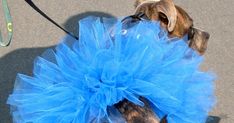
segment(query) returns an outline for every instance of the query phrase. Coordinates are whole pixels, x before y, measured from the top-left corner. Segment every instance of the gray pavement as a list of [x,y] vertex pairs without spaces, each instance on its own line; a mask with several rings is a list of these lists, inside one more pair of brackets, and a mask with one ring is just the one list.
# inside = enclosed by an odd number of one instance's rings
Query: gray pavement
[[[205,56],[206,58],[205,63],[201,66],[205,70],[212,70],[217,74],[216,89],[217,101],[218,99],[217,105],[211,113],[211,115],[221,117],[221,123],[233,123],[234,119],[234,106],[233,102],[234,96],[234,33],[233,29],[234,27],[234,0],[175,0],[175,3],[182,7],[191,15],[195,22],[195,26],[210,32],[211,36],[209,43],[208,50]],[[11,123],[12,121],[9,112],[9,108],[5,103],[9,94],[12,92],[15,77],[17,73],[31,74],[34,58],[42,53],[46,49],[52,47],[59,42],[59,41],[65,34],[60,30],[42,17],[31,8],[22,0],[8,0],[14,23],[14,36],[12,44],[8,47],[4,48],[0,48],[0,123]],[[120,17],[132,14],[134,10],[133,6],[134,0],[65,0],[39,0],[34,0],[37,5],[57,22],[70,31],[76,32],[77,28],[77,21],[82,18],[90,15],[94,15],[108,17]],[[5,29],[4,19],[3,18],[2,8],[0,5],[0,26],[1,30]]]

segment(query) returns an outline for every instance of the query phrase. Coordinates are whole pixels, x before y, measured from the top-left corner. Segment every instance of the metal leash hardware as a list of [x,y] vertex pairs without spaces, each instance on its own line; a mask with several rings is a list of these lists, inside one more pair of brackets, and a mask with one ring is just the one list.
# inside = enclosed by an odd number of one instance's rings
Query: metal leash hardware
[[8,36],[7,40],[4,40],[1,33],[1,29],[0,32],[0,46],[4,47],[9,46],[9,45],[11,42],[13,34],[13,27],[11,15],[9,9],[7,2],[7,0],[2,0],[3,12],[4,10],[5,17],[7,28]]
[[137,13],[133,15],[128,16],[124,18],[121,20],[122,24],[122,28],[124,29],[128,29],[134,26],[141,21],[149,20],[147,16],[144,14],[146,13],[140,12],[138,13]]

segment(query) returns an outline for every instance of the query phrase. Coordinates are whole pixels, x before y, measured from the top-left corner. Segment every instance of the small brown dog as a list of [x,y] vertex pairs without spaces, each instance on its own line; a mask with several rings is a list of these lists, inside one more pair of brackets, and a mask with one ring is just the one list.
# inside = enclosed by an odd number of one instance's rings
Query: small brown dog
[[165,27],[168,31],[171,37],[177,37],[181,38],[185,35],[188,34],[190,39],[189,46],[197,51],[202,55],[204,54],[207,48],[207,44],[209,37],[209,33],[203,31],[193,27],[193,21],[189,15],[183,9],[178,6],[174,5],[173,1],[171,0],[137,0],[135,5],[136,9],[135,13],[137,13],[142,12],[146,14],[149,19],[154,20],[158,20],[161,22],[161,26]]
[[[135,5],[136,9],[135,14],[141,12],[145,13],[148,18],[152,20],[160,21],[162,27],[163,27],[168,30],[168,33],[170,37],[177,37],[182,38],[187,34],[188,34],[189,40],[188,45],[195,50],[202,56],[205,52],[207,48],[207,44],[209,37],[209,33],[203,31],[193,27],[193,21],[189,15],[181,8],[178,6],[174,5],[173,1],[171,0],[137,0]],[[116,105],[115,105],[122,114],[128,123],[167,123],[166,118],[166,116],[160,121],[158,117],[154,114],[146,100],[143,98],[140,99],[145,103],[145,106],[143,107],[136,105],[126,100],[122,101]]]

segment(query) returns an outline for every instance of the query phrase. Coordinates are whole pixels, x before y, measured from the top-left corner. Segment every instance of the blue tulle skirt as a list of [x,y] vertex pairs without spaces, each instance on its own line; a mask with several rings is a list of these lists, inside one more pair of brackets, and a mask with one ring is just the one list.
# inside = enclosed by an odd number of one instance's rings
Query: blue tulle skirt
[[125,121],[119,112],[113,105],[124,99],[126,99],[138,105],[143,106],[143,102],[139,100],[140,96],[146,98],[150,103],[156,115],[161,118],[166,115],[169,123],[204,123],[206,118],[214,103],[213,82],[214,78],[212,74],[200,71],[199,67],[203,60],[203,57],[198,55],[197,53],[188,47],[185,39],[169,38],[165,30],[161,28],[159,22],[141,21],[130,26],[122,25],[121,20],[107,19],[102,19],[94,17],[89,17],[79,21],[79,40],[76,40],[71,37],[67,36],[58,45],[55,50],[49,49],[44,53],[35,59],[33,75],[32,77],[20,74],[17,76],[13,93],[9,97],[7,103],[11,105],[11,110],[14,122],[19,123],[26,123],[30,122],[37,123],[100,123],[104,122],[117,123],[124,123]]

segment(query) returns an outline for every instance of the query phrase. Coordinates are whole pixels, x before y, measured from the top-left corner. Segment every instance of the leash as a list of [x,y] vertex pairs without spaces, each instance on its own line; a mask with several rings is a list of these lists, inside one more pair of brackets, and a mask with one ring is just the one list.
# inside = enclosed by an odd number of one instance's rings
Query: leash
[[42,11],[31,1],[33,0],[25,0],[25,2],[27,2],[33,9],[39,13],[48,20],[56,26],[62,30],[66,33],[71,36],[77,40],[78,40],[78,37],[73,34],[62,27],[53,20]]
[[7,0],[2,0],[2,4],[5,17],[7,27],[8,35],[8,36],[7,40],[3,40],[1,32],[1,29],[0,32],[0,46],[4,47],[9,46],[9,45],[11,42],[13,34],[13,29],[12,20],[9,9],[7,2]]
[[[25,2],[26,2],[36,11],[49,21],[62,30],[66,33],[71,36],[77,40],[80,39],[72,33],[68,31],[62,27],[47,15],[34,4],[32,0],[25,0]],[[123,19],[122,22],[123,23],[127,24],[136,22],[142,20],[149,20],[144,13],[137,13],[137,14],[129,16]]]

